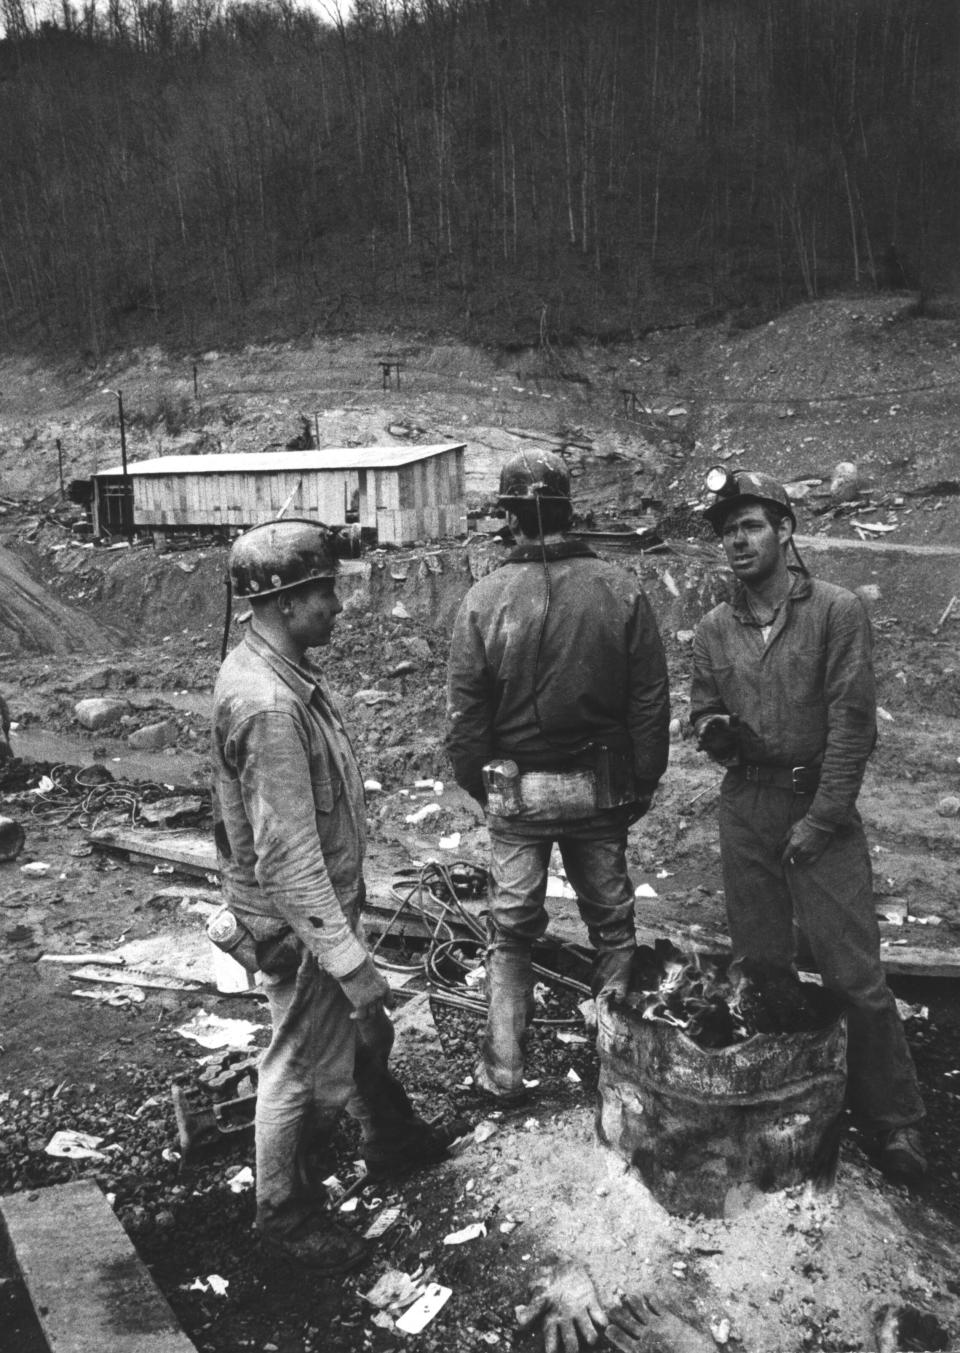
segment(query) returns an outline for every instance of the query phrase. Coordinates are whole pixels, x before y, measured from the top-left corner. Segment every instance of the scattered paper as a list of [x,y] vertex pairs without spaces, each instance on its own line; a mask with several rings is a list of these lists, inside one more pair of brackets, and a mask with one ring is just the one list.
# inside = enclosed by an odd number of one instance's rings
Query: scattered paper
[[49,863],[36,861],[24,865],[20,867],[20,873],[25,876],[30,877],[41,877],[47,874],[51,867]]
[[558,1031],[556,1035],[557,1040],[566,1044],[579,1044],[584,1045],[589,1043],[588,1038],[583,1035],[576,1033],[564,1031]]
[[475,1222],[460,1230],[449,1234],[444,1237],[443,1244],[450,1246],[463,1244],[486,1235],[487,1231],[485,1222]]
[[409,815],[406,815],[405,820],[407,824],[416,825],[430,817],[441,812],[440,805],[435,803],[429,803]]
[[427,1289],[423,1281],[422,1269],[411,1275],[396,1269],[388,1269],[380,1277],[371,1289],[362,1295],[364,1300],[381,1310],[392,1307],[399,1310],[408,1306],[424,1294]]
[[391,1206],[380,1212],[363,1234],[363,1238],[367,1240],[376,1239],[385,1234],[400,1218],[401,1210],[400,1206]]
[[53,1157],[79,1159],[108,1160],[107,1156],[96,1149],[103,1141],[102,1137],[71,1130],[61,1130],[54,1134],[45,1148],[45,1153]]
[[210,1274],[206,1280],[199,1277],[195,1278],[193,1282],[181,1290],[211,1292],[218,1296],[225,1296],[229,1285],[229,1281],[217,1274]]
[[581,1084],[581,1078],[574,1068],[570,1068],[566,1074],[566,1079],[572,1083],[577,1084]]
[[637,886],[634,892],[634,898],[656,899],[658,895],[651,885],[643,883]]
[[452,1289],[431,1282],[424,1294],[396,1322],[395,1328],[407,1334],[418,1334],[430,1323],[452,1294]]
[[78,998],[92,999],[103,1005],[118,1008],[144,1003],[146,998],[143,990],[137,987],[106,987],[99,986],[90,988],[74,990],[71,995]]
[[461,832],[454,832],[449,835],[441,836],[438,841],[438,848],[445,850],[455,850],[459,848],[461,840]]
[[186,1024],[180,1026],[177,1031],[181,1036],[195,1041],[201,1046],[207,1048],[231,1047],[235,1049],[247,1049],[253,1038],[261,1029],[262,1025],[239,1019],[225,1019],[200,1009]]
[[254,1176],[251,1166],[245,1166],[230,1178],[227,1185],[232,1193],[239,1194],[247,1191],[254,1186]]

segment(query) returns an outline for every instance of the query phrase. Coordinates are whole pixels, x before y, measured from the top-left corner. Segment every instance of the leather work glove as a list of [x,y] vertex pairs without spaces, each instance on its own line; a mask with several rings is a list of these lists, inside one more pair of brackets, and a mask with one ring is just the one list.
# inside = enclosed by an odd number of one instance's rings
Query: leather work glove
[[723,766],[735,765],[741,748],[740,744],[737,715],[713,714],[699,721],[696,728],[698,750],[704,751],[713,761]]
[[377,969],[372,958],[369,954],[362,964],[349,975],[337,979],[342,989],[354,1007],[351,1019],[361,1021],[373,1018],[384,1008],[389,1009],[393,1007],[393,997],[388,982]]
[[651,1353],[655,1349],[669,1349],[681,1353],[715,1353],[716,1345],[713,1339],[702,1334],[695,1326],[678,1316],[663,1301],[658,1305],[648,1296],[642,1293],[622,1296],[618,1304],[608,1311],[607,1341],[622,1353]]
[[516,1311],[520,1330],[528,1330],[542,1317],[544,1353],[578,1353],[581,1345],[594,1346],[608,1322],[592,1280],[586,1269],[573,1261],[560,1266],[543,1291],[527,1306]]
[[781,866],[795,866],[811,865],[823,855],[832,842],[834,833],[832,829],[814,824],[808,815],[800,819],[791,829],[781,854]]

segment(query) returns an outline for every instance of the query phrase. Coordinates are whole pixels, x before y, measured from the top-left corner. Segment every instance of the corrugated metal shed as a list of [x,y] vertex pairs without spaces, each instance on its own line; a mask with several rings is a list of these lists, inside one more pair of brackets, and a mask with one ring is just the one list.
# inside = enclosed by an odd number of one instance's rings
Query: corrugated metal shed
[[438,445],[343,448],[213,455],[176,455],[128,464],[125,484],[122,465],[94,475],[94,529],[97,535],[123,530],[124,512],[131,512],[135,529],[157,532],[206,528],[233,531],[274,518],[283,509],[288,516],[312,517],[330,524],[353,522],[375,532],[379,543],[408,544],[416,540],[459,535],[465,533],[463,443],[447,443]]

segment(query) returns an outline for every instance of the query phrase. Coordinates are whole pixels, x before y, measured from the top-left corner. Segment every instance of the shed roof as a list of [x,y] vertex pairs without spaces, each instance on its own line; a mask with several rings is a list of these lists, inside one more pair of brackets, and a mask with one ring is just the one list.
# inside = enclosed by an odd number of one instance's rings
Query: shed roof
[[[241,453],[186,455],[171,455],[138,462],[128,462],[127,472],[129,476],[153,476],[175,474],[268,473],[358,469],[395,469],[464,447],[463,442],[431,445],[333,448],[293,451],[287,450]],[[94,477],[123,475],[122,465],[98,471]]]

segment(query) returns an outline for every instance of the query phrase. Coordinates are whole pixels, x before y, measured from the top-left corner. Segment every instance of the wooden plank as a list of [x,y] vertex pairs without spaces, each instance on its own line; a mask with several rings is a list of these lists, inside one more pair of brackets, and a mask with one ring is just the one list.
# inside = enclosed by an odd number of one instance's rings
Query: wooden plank
[[96,850],[125,852],[135,862],[172,864],[188,871],[202,875],[220,873],[215,846],[212,840],[198,833],[164,833],[134,828],[105,830],[91,833],[89,840]]
[[63,1353],[196,1353],[196,1346],[188,1339],[97,1184],[91,1180],[81,1180],[0,1198],[0,1213],[40,1324],[51,1350]]

